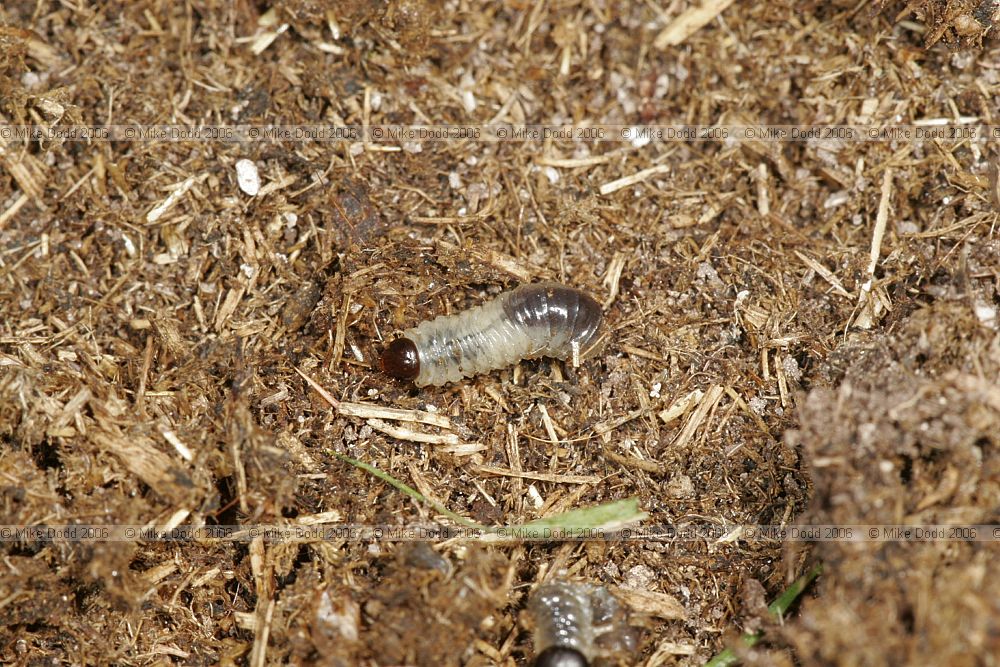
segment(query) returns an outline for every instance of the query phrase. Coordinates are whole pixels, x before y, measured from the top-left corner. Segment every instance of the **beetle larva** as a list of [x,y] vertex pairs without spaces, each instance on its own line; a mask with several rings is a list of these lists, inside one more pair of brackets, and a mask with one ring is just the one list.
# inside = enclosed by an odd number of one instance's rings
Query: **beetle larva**
[[528,601],[528,611],[533,626],[535,654],[534,667],[586,667],[597,664],[615,663],[616,659],[635,651],[636,639],[633,629],[627,625],[624,611],[617,601],[604,587],[585,583],[555,582],[539,586]]
[[603,317],[599,303],[583,291],[553,282],[524,285],[504,293],[491,301],[458,314],[438,317],[407,330],[387,347],[379,361],[383,372],[400,379],[413,381],[417,386],[442,385],[513,364],[520,360],[547,357],[559,359],[583,359],[595,353],[603,336]]

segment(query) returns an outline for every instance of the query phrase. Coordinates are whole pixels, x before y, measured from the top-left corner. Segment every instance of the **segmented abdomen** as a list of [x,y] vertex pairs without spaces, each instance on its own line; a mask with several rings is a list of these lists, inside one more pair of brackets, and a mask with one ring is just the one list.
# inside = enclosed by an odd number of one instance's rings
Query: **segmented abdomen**
[[402,336],[415,344],[419,360],[419,371],[414,381],[417,386],[440,385],[510,365],[522,359],[549,357],[565,360],[572,357],[574,345],[578,346],[579,359],[595,353],[602,331],[602,314],[600,306],[593,298],[580,290],[556,283],[548,282],[525,285],[504,293],[487,303],[455,315],[437,317],[404,332]]
[[564,664],[574,664],[569,652],[577,654],[577,664],[588,665],[595,655],[591,586],[563,582],[546,584],[537,589],[529,600],[528,609],[534,628],[534,647],[536,658],[533,664],[537,667],[544,667],[550,660],[547,656],[558,653]]
[[637,641],[636,632],[627,624],[627,612],[610,592],[602,586],[580,582],[557,581],[540,585],[528,600],[528,610],[532,623],[535,654],[534,667],[585,667],[594,663],[596,658],[602,658],[601,664],[619,664],[622,659],[630,660],[635,652]]

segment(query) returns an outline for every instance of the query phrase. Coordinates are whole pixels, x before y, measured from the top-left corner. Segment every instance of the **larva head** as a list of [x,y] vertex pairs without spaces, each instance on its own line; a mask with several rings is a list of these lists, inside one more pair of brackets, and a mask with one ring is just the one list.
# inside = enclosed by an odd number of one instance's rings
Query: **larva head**
[[415,380],[420,373],[420,364],[418,352],[415,343],[407,338],[399,338],[390,343],[380,357],[379,364],[382,371],[392,377],[402,380]]
[[585,656],[577,650],[573,648],[558,646],[550,646],[539,654],[533,663],[534,667],[588,667],[588,662]]

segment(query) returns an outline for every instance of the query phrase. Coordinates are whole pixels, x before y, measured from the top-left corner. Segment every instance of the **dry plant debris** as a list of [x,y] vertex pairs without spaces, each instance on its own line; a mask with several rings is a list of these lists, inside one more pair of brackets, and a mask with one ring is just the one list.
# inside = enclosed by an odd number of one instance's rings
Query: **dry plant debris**
[[[879,141],[535,142],[27,141],[0,136],[0,524],[250,525],[332,521],[393,526],[442,518],[336,455],[369,462],[478,524],[515,524],[635,496],[652,524],[717,525],[914,520],[998,523],[1000,262],[995,141]],[[973,0],[750,2],[583,2],[357,1],[68,3],[42,0],[0,6],[0,124],[335,124],[541,123],[616,124],[1000,124],[1000,76],[996,2]],[[527,664],[532,649],[519,619],[529,588],[549,575],[608,586],[637,610],[641,665],[699,665],[761,620],[759,608],[819,557],[826,568],[812,599],[742,657],[747,664],[977,664],[1000,654],[994,545],[974,542],[797,545],[741,540],[737,532],[721,541],[413,544],[341,540],[0,542],[0,662],[22,664]],[[580,366],[530,361],[456,385],[416,392],[377,373],[372,364],[386,339],[430,315],[459,311],[518,283],[552,279],[598,295],[613,335],[605,354]],[[239,188],[239,161],[252,161],[261,185],[253,196]],[[341,407],[334,411],[297,371],[314,379]]]

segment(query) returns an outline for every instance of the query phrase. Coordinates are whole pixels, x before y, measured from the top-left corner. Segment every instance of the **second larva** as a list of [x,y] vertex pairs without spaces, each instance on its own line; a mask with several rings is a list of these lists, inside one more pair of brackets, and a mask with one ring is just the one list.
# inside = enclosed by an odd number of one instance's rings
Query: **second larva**
[[402,336],[391,343],[380,358],[380,369],[393,377],[412,381],[419,387],[430,385],[438,386],[507,366],[524,359],[547,357],[559,359],[584,359],[598,351],[604,335],[603,318],[600,304],[583,291],[553,281],[525,285],[503,293],[493,300],[458,314],[438,317],[403,332]]
[[591,667],[601,664],[617,664],[621,658],[633,655],[636,649],[637,638],[633,629],[628,625],[626,611],[605,587],[581,582],[556,581],[544,584],[535,590],[528,601],[527,610],[532,628],[535,657],[532,667]]

